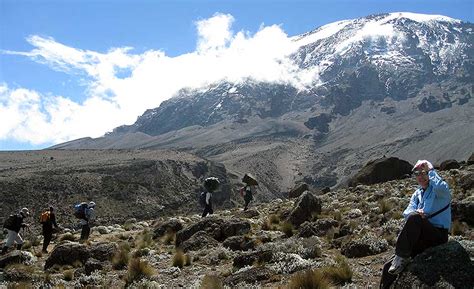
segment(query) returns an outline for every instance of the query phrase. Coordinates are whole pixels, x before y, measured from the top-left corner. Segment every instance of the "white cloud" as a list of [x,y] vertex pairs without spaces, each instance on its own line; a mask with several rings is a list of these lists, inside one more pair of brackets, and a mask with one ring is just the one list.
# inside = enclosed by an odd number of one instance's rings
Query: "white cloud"
[[[32,36],[26,40],[36,48],[28,52],[2,51],[4,53],[29,57],[35,61],[45,64],[55,70],[70,73],[80,73],[86,75],[87,87],[85,100],[81,103],[75,102],[66,96],[47,96],[36,91],[22,88],[13,89],[4,84],[0,85],[0,139],[13,139],[37,144],[56,143],[87,136],[98,137],[118,126],[125,124],[131,124],[147,109],[157,107],[163,101],[171,97],[180,89],[186,87],[197,88],[221,80],[238,81],[249,77],[257,80],[273,82],[290,82],[300,87],[313,80],[315,76],[301,72],[286,56],[295,51],[296,45],[279,26],[261,26],[260,30],[253,35],[246,31],[232,32],[231,28],[234,18],[227,14],[216,14],[212,18],[196,21],[198,39],[196,51],[174,57],[167,56],[163,51],[150,50],[140,54],[133,54],[130,47],[114,48],[105,53],[79,49],[62,44],[51,38]],[[124,70],[130,73],[124,77],[118,74]]]

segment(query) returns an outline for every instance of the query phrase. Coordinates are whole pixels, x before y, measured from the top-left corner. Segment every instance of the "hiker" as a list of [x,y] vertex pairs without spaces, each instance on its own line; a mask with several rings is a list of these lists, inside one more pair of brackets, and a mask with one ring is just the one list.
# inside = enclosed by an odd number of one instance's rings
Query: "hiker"
[[21,228],[27,228],[28,224],[24,223],[24,219],[30,215],[28,208],[22,208],[18,214],[14,214],[9,216],[5,222],[3,227],[8,230],[7,238],[4,246],[3,246],[1,254],[5,254],[10,246],[12,246],[15,242],[17,245],[17,249],[20,250],[24,242],[19,232]]
[[81,234],[80,241],[84,242],[85,241],[89,238],[91,227],[90,227],[93,223],[95,219],[95,210],[94,210],[96,203],[92,201],[87,204],[83,211],[83,215],[80,220],[81,228]]
[[201,217],[205,217],[209,214],[213,214],[212,201],[212,195],[215,190],[217,190],[219,183],[218,179],[214,177],[210,177],[205,179],[204,184],[205,191],[201,193],[201,198],[204,206],[204,210]]
[[54,212],[54,208],[51,206],[48,208],[50,209],[43,212],[40,217],[40,222],[42,225],[42,234],[44,237],[42,252],[44,253],[48,253],[47,249],[52,239],[53,233],[53,225],[56,230],[60,228],[57,224],[56,219]]
[[405,219],[405,223],[397,239],[394,257],[384,265],[380,284],[380,288],[389,288],[396,278],[398,274],[402,272],[405,267],[409,262],[411,258],[422,252],[427,248],[443,244],[448,241],[448,234],[451,224],[451,207],[450,209],[451,195],[450,190],[447,183],[438,175],[429,161],[419,159],[412,170],[420,187],[413,194],[409,204],[403,213]]
[[245,203],[244,211],[246,211],[248,208],[249,203],[253,200],[253,186],[246,184],[245,186],[241,188],[241,193],[243,196]]
[[245,174],[243,178],[242,177],[242,182],[246,184],[245,185],[241,190],[241,194],[243,195],[245,203],[244,211],[246,211],[248,208],[249,203],[253,200],[254,187],[259,185],[258,184],[258,183],[254,177],[249,174]]

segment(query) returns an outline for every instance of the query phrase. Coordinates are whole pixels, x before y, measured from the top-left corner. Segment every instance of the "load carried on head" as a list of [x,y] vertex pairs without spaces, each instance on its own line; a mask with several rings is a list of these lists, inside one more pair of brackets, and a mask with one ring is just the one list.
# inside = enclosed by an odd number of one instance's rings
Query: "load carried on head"
[[248,185],[254,186],[258,186],[258,182],[257,181],[253,176],[249,174],[245,174],[243,178],[242,177],[242,182],[247,184]]
[[204,186],[209,192],[213,192],[218,189],[220,183],[219,182],[218,178],[214,177],[207,177],[204,182]]

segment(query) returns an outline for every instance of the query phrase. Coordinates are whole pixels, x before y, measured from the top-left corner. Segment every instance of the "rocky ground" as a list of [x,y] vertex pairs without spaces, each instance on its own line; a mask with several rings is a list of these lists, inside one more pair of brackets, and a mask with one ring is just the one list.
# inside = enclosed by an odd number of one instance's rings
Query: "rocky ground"
[[[119,288],[126,286],[133,288],[167,288],[171,287],[202,288],[299,288],[311,278],[314,289],[314,284],[348,288],[377,288],[383,263],[392,254],[396,237],[403,223],[401,214],[417,184],[413,177],[372,185],[361,185],[323,193],[305,192],[295,199],[276,199],[267,203],[253,204],[251,209],[244,211],[240,208],[218,209],[212,217],[200,218],[199,214],[186,214],[141,221],[132,218],[121,224],[94,227],[90,240],[85,244],[77,243],[79,232],[68,230],[60,232],[50,247],[51,253],[41,255],[41,240],[26,233],[27,243],[23,251],[13,251],[0,258],[0,288],[56,287],[70,288],[87,287]],[[451,186],[453,198],[453,223],[449,245],[435,249],[425,261],[415,260],[400,278],[397,284],[417,284],[426,288],[471,288],[474,283],[474,260],[473,198],[474,164],[439,172]],[[418,267],[433,263],[433,258],[438,261],[441,279],[422,279]]]

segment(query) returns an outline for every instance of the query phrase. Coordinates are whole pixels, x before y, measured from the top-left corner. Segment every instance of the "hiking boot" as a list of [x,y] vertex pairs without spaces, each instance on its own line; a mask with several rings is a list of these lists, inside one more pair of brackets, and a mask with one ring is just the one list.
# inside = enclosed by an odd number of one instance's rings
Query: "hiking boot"
[[409,258],[399,257],[401,256],[396,255],[392,262],[392,263],[388,271],[391,274],[396,275],[402,272],[403,270],[409,262]]

